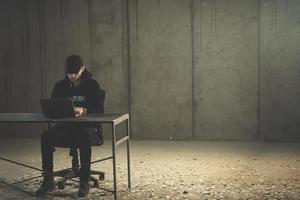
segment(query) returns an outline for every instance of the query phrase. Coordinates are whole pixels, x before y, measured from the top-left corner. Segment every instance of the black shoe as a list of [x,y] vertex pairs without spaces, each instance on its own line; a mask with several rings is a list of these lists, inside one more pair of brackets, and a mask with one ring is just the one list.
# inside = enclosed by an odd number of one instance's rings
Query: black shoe
[[80,197],[86,197],[88,195],[89,191],[89,189],[90,187],[88,182],[80,182],[80,184],[77,196]]
[[48,192],[50,192],[54,190],[55,188],[54,180],[53,176],[48,176],[50,177],[44,177],[43,183],[42,184],[38,190],[36,192],[36,196],[42,197],[40,196],[46,196]]

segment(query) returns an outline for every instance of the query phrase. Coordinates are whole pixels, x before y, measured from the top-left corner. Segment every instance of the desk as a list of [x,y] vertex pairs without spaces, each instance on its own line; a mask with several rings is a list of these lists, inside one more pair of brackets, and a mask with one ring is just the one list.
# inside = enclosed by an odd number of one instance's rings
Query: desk
[[[88,122],[99,123],[104,124],[102,123],[107,123],[111,125],[112,129],[112,156],[98,160],[92,162],[91,164],[97,163],[105,160],[112,159],[113,167],[113,190],[111,191],[114,195],[114,199],[117,200],[117,191],[116,168],[116,147],[126,141],[127,145],[127,163],[128,185],[128,190],[131,186],[130,169],[130,131],[129,118],[129,114],[90,114],[74,118],[74,117],[69,118],[51,119],[45,117],[40,113],[0,113],[0,123],[47,123],[50,127],[51,123],[71,122],[82,123]],[[116,126],[123,122],[127,122],[127,127],[126,136],[119,140],[117,140],[116,135]],[[1,160],[7,161],[25,167],[41,171],[43,170],[28,165],[10,160],[9,159],[0,157]],[[13,183],[7,184],[4,186],[17,183],[17,181]],[[29,178],[25,180],[30,180]],[[30,179],[37,178],[35,177]],[[19,182],[23,181],[18,181]]]

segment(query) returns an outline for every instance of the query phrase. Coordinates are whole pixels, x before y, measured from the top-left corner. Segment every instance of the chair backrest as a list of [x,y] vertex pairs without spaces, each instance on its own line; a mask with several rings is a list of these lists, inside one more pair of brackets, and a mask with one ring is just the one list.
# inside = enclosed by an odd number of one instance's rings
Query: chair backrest
[[[99,88],[98,95],[98,99],[100,107],[99,113],[104,113],[104,104],[106,92],[103,89]],[[103,128],[101,123],[97,128],[99,133],[99,143],[98,141],[95,145],[94,143],[93,146],[99,146],[103,144],[104,143],[103,134]]]
[[104,113],[104,104],[106,93],[103,89],[100,88],[98,92],[98,98],[100,106],[100,113]]

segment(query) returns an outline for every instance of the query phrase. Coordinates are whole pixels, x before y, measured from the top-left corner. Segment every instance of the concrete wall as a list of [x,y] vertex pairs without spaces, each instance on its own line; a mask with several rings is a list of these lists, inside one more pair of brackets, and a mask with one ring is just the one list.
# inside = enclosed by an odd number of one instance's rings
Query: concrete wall
[[259,51],[260,59],[259,65],[260,73],[260,106],[261,110],[260,115],[261,133],[262,138],[270,140],[300,141],[300,105],[300,89],[299,91],[300,80],[300,2],[296,0],[280,1],[276,1],[264,1],[260,2],[260,9],[261,17],[259,29],[260,33],[259,43],[260,45]]
[[132,1],[130,5],[130,57],[131,105],[133,136],[139,138],[171,138],[182,139],[191,138],[193,126],[192,114],[193,110],[192,103],[192,63],[191,56],[192,52],[191,45],[191,26],[190,1],[175,0],[153,1],[144,0],[142,1]]
[[[132,134],[134,138],[163,139],[234,140],[261,140],[300,141],[298,132],[300,115],[297,111],[299,107],[300,93],[297,89],[299,84],[300,46],[300,2],[296,0],[174,0],[106,0],[0,0],[0,23],[1,27],[0,38],[0,59],[3,63],[0,67],[0,96],[0,112],[39,112],[38,98],[49,96],[55,81],[63,77],[63,64],[66,56],[73,53],[80,54],[96,78],[107,92],[106,112],[130,112],[132,121]],[[20,131],[27,130],[26,136],[37,136],[44,127],[17,125],[13,127],[2,125],[1,136],[13,135],[24,136]]]
[[[122,14],[125,1],[119,0],[88,0],[42,0],[38,1],[30,0],[0,0],[1,32],[0,59],[2,63],[0,67],[1,93],[0,108],[1,112],[41,112],[38,101],[42,97],[49,97],[52,89],[57,80],[64,78],[64,62],[66,57],[71,54],[81,55],[87,68],[92,72],[94,77],[107,92],[106,107],[106,112],[128,112],[128,93],[127,64],[123,62],[123,36]],[[45,127],[37,125],[1,125],[1,136],[38,136]]]
[[195,136],[200,139],[215,139],[219,140],[228,139],[233,139],[252,140],[258,138],[258,123],[257,114],[258,98],[257,94],[258,90],[257,49],[257,39],[258,35],[257,26],[258,11],[257,1],[247,0],[232,0],[228,1],[194,1],[193,8],[193,15],[194,27],[193,31],[194,41],[194,50],[193,54],[194,62],[194,72],[195,120]]

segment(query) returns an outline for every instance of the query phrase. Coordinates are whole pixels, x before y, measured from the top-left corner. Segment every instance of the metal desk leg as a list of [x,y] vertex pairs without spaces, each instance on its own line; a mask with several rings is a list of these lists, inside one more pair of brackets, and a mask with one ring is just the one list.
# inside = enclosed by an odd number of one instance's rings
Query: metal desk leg
[[132,188],[131,187],[131,182],[130,167],[130,122],[128,117],[127,122],[127,137],[128,135],[127,144],[127,168],[128,172],[127,170],[128,178],[128,189]]
[[115,153],[116,146],[115,129],[116,131],[115,123],[113,123],[112,126],[112,145],[113,161],[113,175],[114,191],[114,200],[117,200],[117,191],[116,176],[116,151]]

